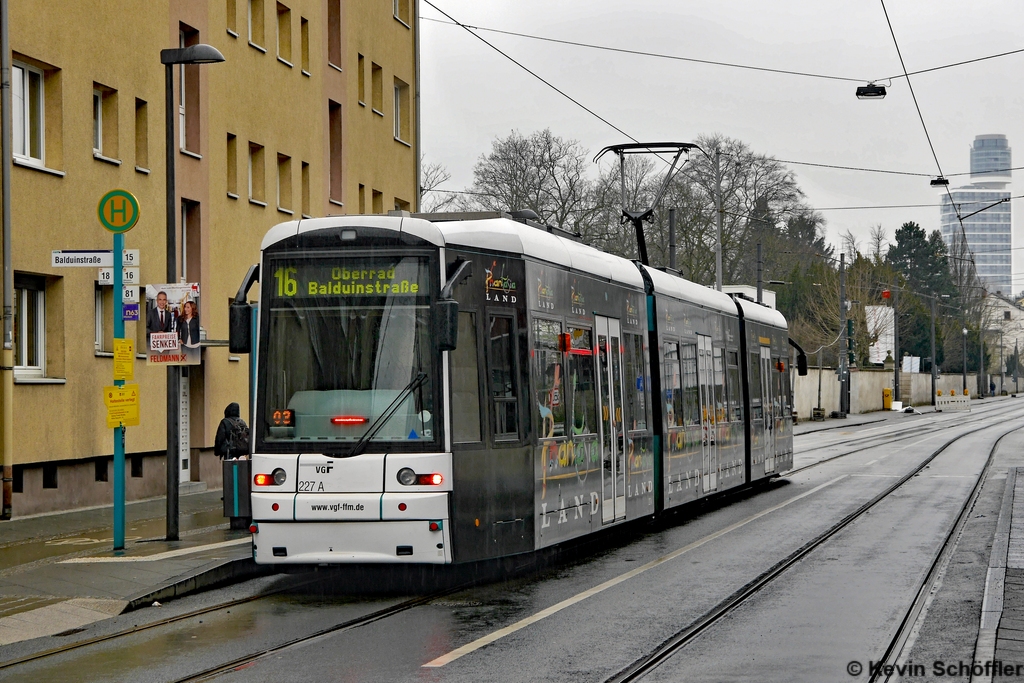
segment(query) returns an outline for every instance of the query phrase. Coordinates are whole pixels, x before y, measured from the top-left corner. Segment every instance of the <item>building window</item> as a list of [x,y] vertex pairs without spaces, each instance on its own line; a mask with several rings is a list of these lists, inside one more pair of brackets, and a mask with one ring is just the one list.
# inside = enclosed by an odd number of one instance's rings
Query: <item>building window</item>
[[113,349],[113,286],[102,286],[97,283],[95,290],[95,333],[94,348],[97,353],[111,353]]
[[383,193],[378,191],[374,189],[372,192],[372,212],[375,214],[383,214],[384,211],[383,206]]
[[234,199],[238,199],[237,188],[237,140],[235,134],[227,133],[226,150],[226,175],[227,195]]
[[13,154],[17,157],[34,160],[42,163],[44,159],[44,76],[40,70],[15,62],[12,69],[12,104]]
[[290,8],[278,2],[276,7],[277,15],[277,53],[279,58],[291,66],[292,54],[292,50]]
[[301,190],[301,199],[302,203],[301,210],[304,217],[311,217],[310,184],[310,165],[306,162],[301,162],[301,181],[302,185]]
[[395,196],[394,202],[394,206],[395,210],[400,211],[411,211],[410,203]]
[[309,23],[306,18],[300,16],[300,38],[301,60],[301,68],[304,73],[308,75],[310,71],[310,64]]
[[328,0],[328,62],[336,67],[341,68],[342,60],[341,35],[341,4],[340,0]]
[[130,476],[133,478],[143,478],[143,457],[140,455],[132,455],[130,458]]
[[393,0],[393,11],[394,17],[400,21],[408,27],[410,26],[410,0]]
[[95,482],[109,482],[109,461],[106,457],[101,457],[94,460],[95,471]]
[[117,91],[94,82],[93,87],[93,154],[115,160],[118,156],[118,122]]
[[258,47],[262,50],[264,43],[264,25],[263,0],[248,0],[248,40],[251,45]]
[[[199,122],[200,98],[199,65],[179,65],[179,102],[180,146],[181,150],[199,153],[200,149],[200,129]],[[199,43],[199,32],[183,23],[179,25],[179,47],[189,47]]]
[[13,327],[15,362],[15,374],[19,377],[43,377],[45,368],[45,281],[42,277],[16,275],[15,280],[14,313]]
[[15,465],[13,468],[13,477],[12,488],[14,493],[24,493],[24,466]]
[[264,160],[263,154],[264,150],[263,146],[250,141],[249,145],[248,164],[248,191],[250,200],[265,206]]
[[182,198],[181,211],[181,276],[185,281],[200,282],[202,269],[202,236],[201,203]]
[[138,169],[148,170],[148,111],[146,101],[139,99],[135,99],[135,164]]
[[330,186],[330,199],[336,202],[341,202],[343,197],[342,188],[342,112],[340,103],[329,101]]
[[237,38],[237,7],[236,0],[226,0],[226,28],[228,33]]
[[383,116],[383,68],[375,63],[371,63],[371,72],[372,104],[371,104],[373,111]]
[[42,470],[42,488],[47,489],[58,489],[58,467],[56,463],[48,463],[43,465]]
[[292,208],[292,185],[291,158],[282,154],[277,154],[277,207],[290,213]]
[[365,184],[359,184],[358,189],[358,206],[359,214],[366,214],[366,207]]
[[397,140],[407,142],[410,138],[410,122],[409,85],[396,78],[394,82],[394,135]]
[[358,89],[358,100],[359,104],[364,105],[366,100],[365,93],[365,72],[364,57],[362,54],[358,54],[357,59],[357,67],[358,73],[357,77]]

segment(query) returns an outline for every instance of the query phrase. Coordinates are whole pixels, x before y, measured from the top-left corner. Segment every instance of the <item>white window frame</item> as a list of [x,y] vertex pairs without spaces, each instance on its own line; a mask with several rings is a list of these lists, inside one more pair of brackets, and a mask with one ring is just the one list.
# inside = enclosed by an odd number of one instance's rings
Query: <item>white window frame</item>
[[[23,63],[15,61],[12,65],[12,102],[13,120],[12,151],[14,157],[42,166],[45,160],[45,75],[41,70]],[[31,156],[32,122],[31,118],[30,87],[31,74],[38,76],[40,85],[38,108],[40,119],[38,123],[39,157]],[[21,136],[20,144],[18,139],[19,131]]]
[[[179,65],[179,147],[181,151],[186,150],[186,103],[185,64]],[[179,48],[185,48],[185,32],[179,29]]]
[[398,84],[394,84],[394,135],[395,139],[401,140],[401,88]]
[[[35,354],[39,365],[19,365],[20,361],[28,355],[26,344],[28,328],[28,317],[21,314],[16,321],[19,329],[15,329],[15,378],[36,377],[43,377],[45,373],[45,351],[46,347],[45,332],[45,289],[31,290],[37,292],[35,318],[36,322],[35,339]],[[27,305],[29,288],[15,287],[18,312],[24,311]]]
[[93,121],[94,125],[93,138],[93,149],[95,153],[102,154],[103,150],[103,139],[102,141],[103,131],[102,113],[103,105],[103,92],[97,89],[93,89]]

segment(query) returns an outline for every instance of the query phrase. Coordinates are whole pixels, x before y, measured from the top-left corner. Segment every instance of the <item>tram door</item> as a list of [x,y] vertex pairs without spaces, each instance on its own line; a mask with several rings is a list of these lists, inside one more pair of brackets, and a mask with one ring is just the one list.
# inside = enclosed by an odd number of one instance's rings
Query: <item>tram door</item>
[[776,408],[773,394],[774,390],[774,384],[773,367],[770,347],[762,346],[760,350],[760,361],[762,396],[764,436],[764,465],[766,474],[774,472],[776,467],[776,449],[775,436]]
[[714,392],[714,376],[713,351],[710,336],[698,335],[697,363],[700,409],[702,428],[702,489],[705,494],[717,489],[718,460],[717,447],[717,415]]
[[595,316],[599,363],[598,374],[602,464],[603,497],[602,501],[602,522],[606,523],[625,518],[625,441],[623,415],[622,350],[619,320]]

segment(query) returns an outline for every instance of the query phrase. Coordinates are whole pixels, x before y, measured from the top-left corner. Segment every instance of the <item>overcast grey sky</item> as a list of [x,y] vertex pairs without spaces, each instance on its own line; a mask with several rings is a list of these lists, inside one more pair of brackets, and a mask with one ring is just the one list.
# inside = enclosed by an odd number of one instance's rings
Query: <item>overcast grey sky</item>
[[[746,142],[754,151],[787,160],[938,174],[905,78],[894,79],[884,101],[857,101],[856,83],[760,72],[608,52],[484,32],[481,36],[640,141],[690,141],[701,134],[720,133]],[[432,0],[438,7],[466,24],[568,40],[679,56],[871,80],[903,72],[879,1],[746,0],[686,1]],[[459,27],[426,20],[443,16],[422,2],[422,138],[426,161],[444,163],[453,178],[445,187],[459,190],[471,184],[473,164],[495,138],[516,129],[525,134],[546,127],[562,137],[577,139],[594,153],[604,146],[629,140],[554,91]],[[969,147],[976,134],[1007,134],[1016,165],[1024,166],[1024,53],[910,77],[943,172],[948,176],[969,171]],[[1019,0],[888,0],[886,6],[909,72],[1024,48],[1024,3]],[[912,219],[930,231],[938,228],[937,194],[923,178],[791,166],[809,203],[826,217],[830,242],[850,228],[866,244],[871,226],[881,223],[890,238],[901,223]],[[1014,200],[1014,291],[1024,290],[1024,200]],[[926,204],[927,208],[826,211],[828,207],[895,205]],[[1024,195],[1024,171],[1017,171],[1010,192]],[[951,188],[969,180],[952,177]]]

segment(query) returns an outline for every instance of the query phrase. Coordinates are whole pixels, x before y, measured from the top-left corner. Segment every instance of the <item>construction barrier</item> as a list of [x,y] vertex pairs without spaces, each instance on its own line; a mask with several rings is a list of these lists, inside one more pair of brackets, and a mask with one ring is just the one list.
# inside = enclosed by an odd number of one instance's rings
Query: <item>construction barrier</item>
[[940,390],[936,392],[936,400],[935,411],[971,411],[971,406],[969,393],[965,390],[959,396],[955,390],[950,391],[949,395],[943,395],[943,391]]

